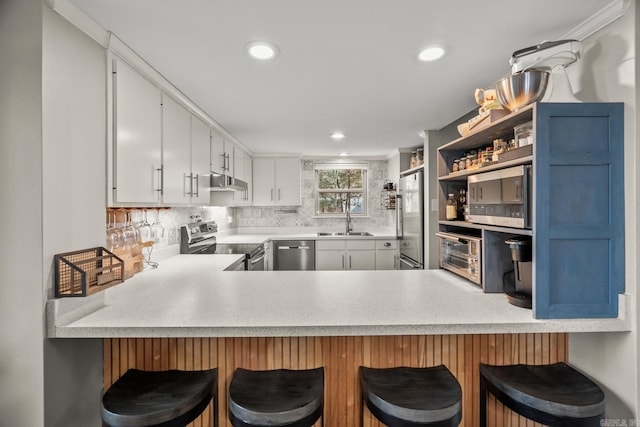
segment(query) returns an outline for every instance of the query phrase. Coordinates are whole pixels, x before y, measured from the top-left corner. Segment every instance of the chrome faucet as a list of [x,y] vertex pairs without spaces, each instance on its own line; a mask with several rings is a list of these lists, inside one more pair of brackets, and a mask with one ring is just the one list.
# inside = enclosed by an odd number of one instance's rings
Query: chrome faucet
[[350,233],[353,229],[351,222],[350,205],[350,195],[347,195],[346,214],[346,234]]

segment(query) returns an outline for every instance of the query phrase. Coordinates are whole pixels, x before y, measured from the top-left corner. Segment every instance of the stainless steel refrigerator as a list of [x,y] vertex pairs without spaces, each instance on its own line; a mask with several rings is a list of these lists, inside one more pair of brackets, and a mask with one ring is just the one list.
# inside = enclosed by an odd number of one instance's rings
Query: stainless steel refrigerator
[[400,176],[399,191],[397,203],[397,236],[399,240],[400,253],[398,269],[424,269],[424,174],[423,170],[416,170]]

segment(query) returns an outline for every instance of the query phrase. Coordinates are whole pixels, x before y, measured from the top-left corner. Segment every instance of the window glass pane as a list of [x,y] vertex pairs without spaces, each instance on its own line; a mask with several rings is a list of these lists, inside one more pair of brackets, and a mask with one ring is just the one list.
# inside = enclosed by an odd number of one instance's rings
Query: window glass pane
[[319,213],[340,213],[344,212],[343,207],[344,207],[342,193],[335,193],[319,192]]
[[350,193],[350,202],[349,204],[350,208],[350,212],[353,214],[362,214],[364,213],[363,204],[363,194],[361,193]]
[[359,192],[339,193],[341,192],[319,192],[319,213],[343,213],[347,211],[347,206],[349,206],[351,214],[364,214],[363,194]]
[[363,188],[363,169],[326,169],[326,170],[317,170],[318,178],[318,189],[358,189]]

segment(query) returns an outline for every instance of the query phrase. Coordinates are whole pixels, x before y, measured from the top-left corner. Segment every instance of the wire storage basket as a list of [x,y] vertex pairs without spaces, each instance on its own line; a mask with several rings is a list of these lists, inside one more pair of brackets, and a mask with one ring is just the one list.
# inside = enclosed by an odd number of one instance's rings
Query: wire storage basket
[[124,261],[103,247],[96,247],[77,251],[54,255],[55,271],[55,298],[87,296],[123,282]]

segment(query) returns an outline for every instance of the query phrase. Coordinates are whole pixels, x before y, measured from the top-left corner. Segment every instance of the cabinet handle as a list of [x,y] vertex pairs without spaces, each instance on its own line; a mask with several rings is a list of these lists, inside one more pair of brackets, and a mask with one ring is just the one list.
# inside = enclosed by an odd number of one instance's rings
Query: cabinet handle
[[[199,174],[195,174],[195,178],[192,173],[192,180],[195,180],[195,197],[199,198]],[[193,182],[192,185],[192,196],[194,195],[193,192]]]
[[282,189],[278,188],[278,201],[282,200],[281,199],[281,190]]
[[483,198],[483,194],[482,187],[479,187],[479,200],[482,200]]
[[384,245],[384,247],[390,247],[391,245],[391,243],[389,242],[385,242]]
[[345,267],[345,255],[342,255],[342,268],[344,271]]
[[155,192],[159,193],[160,196],[163,195],[163,179],[164,175],[163,172],[163,165],[162,165],[158,168],[156,168],[152,166],[154,170],[154,171],[158,173],[158,177],[159,187],[154,189]]
[[349,256],[349,270],[353,269],[352,268],[352,258],[350,254]]
[[[193,190],[192,185],[193,181],[193,174],[190,174],[184,173],[183,184],[184,184],[183,189],[183,195],[184,197],[193,195],[192,190]],[[187,186],[189,187],[187,191]],[[187,185],[187,181],[188,179],[188,183]]]
[[221,164],[220,166],[223,172],[224,172],[226,163],[226,160],[225,153],[221,153],[219,156],[221,157]]
[[270,191],[271,194],[270,199],[273,203],[274,199],[274,190],[273,187]]

